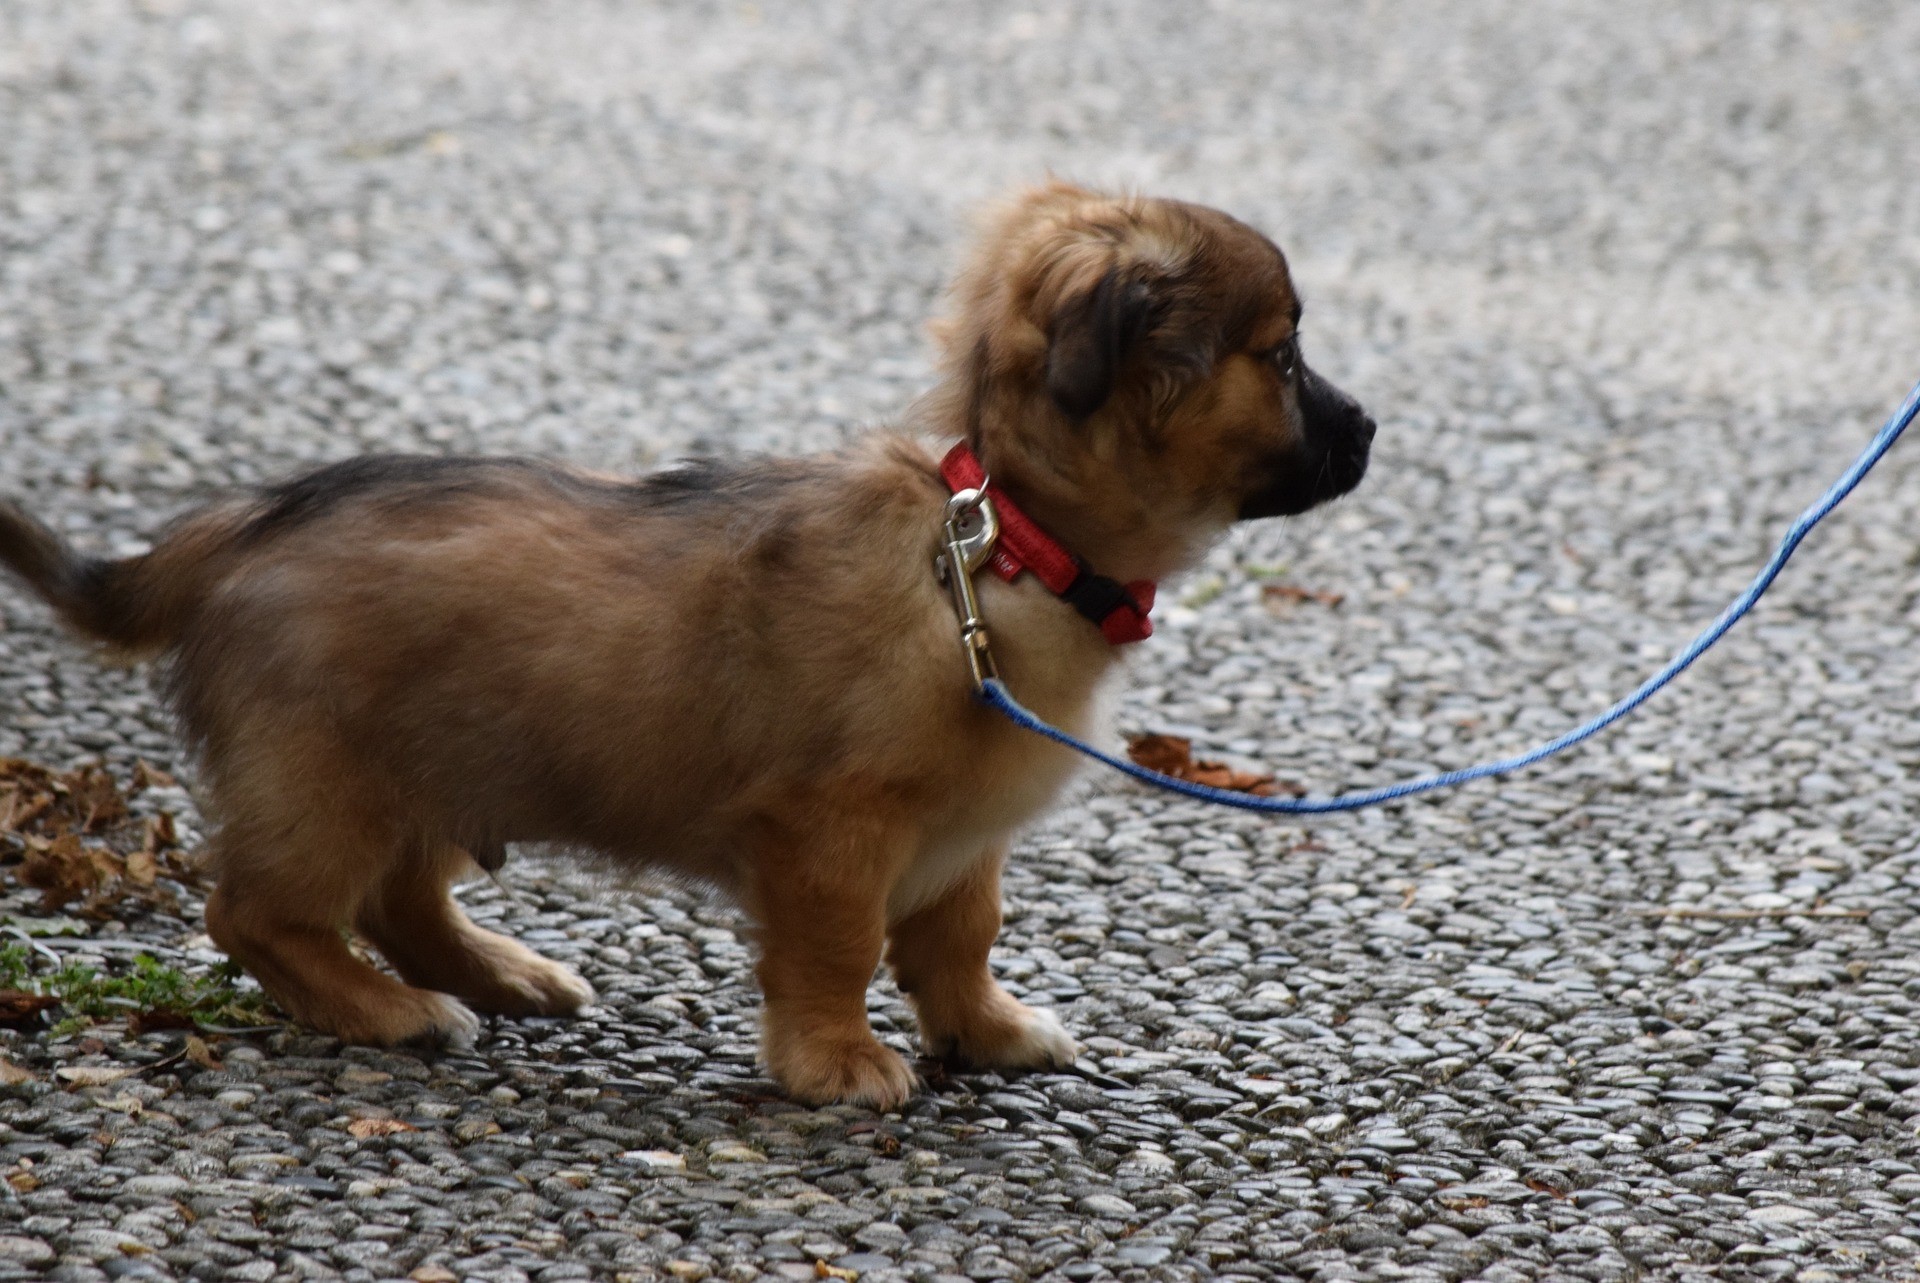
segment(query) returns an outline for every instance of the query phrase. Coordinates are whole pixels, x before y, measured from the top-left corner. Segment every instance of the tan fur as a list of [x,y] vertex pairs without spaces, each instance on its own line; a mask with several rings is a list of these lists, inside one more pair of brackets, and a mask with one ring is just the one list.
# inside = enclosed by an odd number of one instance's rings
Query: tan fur
[[[217,832],[208,929],[297,1019],[355,1041],[465,1040],[477,1027],[469,1009],[508,1015],[572,1012],[593,995],[571,972],[467,921],[446,890],[472,867],[465,853],[538,840],[701,879],[733,895],[757,924],[768,1070],[799,1099],[897,1106],[912,1088],[912,1072],[866,1025],[865,991],[883,955],[916,1005],[930,1050],[1014,1069],[1070,1059],[1073,1045],[1052,1018],[1019,1005],[992,980],[986,957],[999,926],[999,877],[1010,836],[1054,799],[1075,768],[1065,751],[1011,726],[972,699],[951,606],[932,569],[945,498],[936,451],[967,435],[1005,489],[1065,544],[1117,580],[1164,576],[1189,566],[1257,488],[1314,466],[1298,396],[1258,354],[1292,333],[1294,301],[1283,260],[1262,237],[1216,212],[1166,201],[1109,198],[1057,184],[1019,198],[997,218],[956,288],[944,384],[919,408],[916,437],[881,432],[840,456],[624,483],[525,464],[369,464],[365,476],[330,473],[189,519],[144,559],[84,564],[16,510],[0,504],[0,555],[90,634],[165,651],[174,705],[201,752]],[[1090,734],[1098,687],[1119,657],[1092,625],[1026,575],[1010,585],[983,573],[979,590],[1003,673],[1019,698],[1054,723]],[[1049,355],[1090,290],[1115,271],[1138,274],[1158,307],[1149,336],[1121,349],[1110,398],[1078,422],[1048,398]],[[355,958],[340,934],[351,926],[382,952],[400,981]]]

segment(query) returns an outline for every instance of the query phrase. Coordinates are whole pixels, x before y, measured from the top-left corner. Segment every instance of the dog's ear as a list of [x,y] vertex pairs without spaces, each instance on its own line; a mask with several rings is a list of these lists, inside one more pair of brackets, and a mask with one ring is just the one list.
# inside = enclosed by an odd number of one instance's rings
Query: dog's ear
[[1107,402],[1128,352],[1152,325],[1155,301],[1152,286],[1138,275],[1116,266],[1108,270],[1091,290],[1066,301],[1056,313],[1049,328],[1046,373],[1046,388],[1057,406],[1075,423],[1086,420]]

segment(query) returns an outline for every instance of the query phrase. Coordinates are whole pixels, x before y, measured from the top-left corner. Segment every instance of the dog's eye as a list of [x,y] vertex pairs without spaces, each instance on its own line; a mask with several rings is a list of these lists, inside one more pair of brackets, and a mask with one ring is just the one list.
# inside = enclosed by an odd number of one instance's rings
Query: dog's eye
[[1268,353],[1267,357],[1283,380],[1292,380],[1299,362],[1299,342],[1297,334],[1281,343]]

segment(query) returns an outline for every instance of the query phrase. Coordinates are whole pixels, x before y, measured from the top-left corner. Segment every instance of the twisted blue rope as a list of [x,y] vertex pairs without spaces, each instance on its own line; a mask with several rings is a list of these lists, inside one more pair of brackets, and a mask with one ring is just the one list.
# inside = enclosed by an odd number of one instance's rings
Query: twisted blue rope
[[1025,729],[1036,732],[1145,783],[1192,798],[1250,811],[1291,814],[1316,814],[1356,810],[1479,779],[1508,774],[1544,760],[1591,738],[1633,712],[1718,642],[1765,594],[1812,529],[1838,506],[1885,455],[1920,412],[1920,385],[1916,385],[1900,408],[1843,475],[1795,521],[1767,563],[1743,593],[1670,662],[1623,699],[1584,724],[1527,752],[1466,768],[1333,797],[1265,798],[1201,785],[1156,772],[1107,753],[1048,724],[1014,700],[1000,679],[986,679],[978,697]]

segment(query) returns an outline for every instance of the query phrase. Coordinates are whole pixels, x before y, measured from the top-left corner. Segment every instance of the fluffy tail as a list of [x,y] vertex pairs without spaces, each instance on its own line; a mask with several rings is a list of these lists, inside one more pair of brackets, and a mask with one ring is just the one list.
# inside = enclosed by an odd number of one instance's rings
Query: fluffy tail
[[120,649],[137,652],[165,649],[177,638],[193,606],[202,598],[209,562],[229,541],[231,527],[224,521],[193,520],[175,531],[148,555],[118,560],[81,555],[47,526],[10,501],[0,500],[0,564],[15,574],[77,632]]

